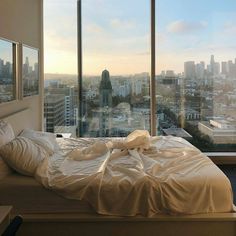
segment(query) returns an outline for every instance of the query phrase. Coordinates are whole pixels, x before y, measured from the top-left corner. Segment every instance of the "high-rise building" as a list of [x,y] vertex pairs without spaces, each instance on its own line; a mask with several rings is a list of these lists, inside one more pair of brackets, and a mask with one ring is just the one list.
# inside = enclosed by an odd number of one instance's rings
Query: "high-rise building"
[[0,61],[0,76],[4,75],[3,74],[4,68],[4,62],[1,58]]
[[37,74],[39,70],[38,63],[35,63],[34,66],[34,70],[35,74]]
[[166,73],[165,77],[175,77],[175,74],[173,70],[167,70]]
[[214,65],[214,75],[219,75],[220,73],[220,63],[219,62],[215,62]]
[[197,63],[195,68],[196,78],[201,79],[204,77],[204,70],[205,72],[204,64],[203,63],[199,63],[198,64]]
[[12,65],[10,62],[6,62],[5,66],[4,67],[5,71],[5,75],[9,77],[10,75],[11,77],[12,72],[12,68],[13,70]]
[[76,97],[75,91],[75,87],[73,86],[69,87],[68,86],[65,90],[64,88],[65,100],[65,126],[73,126],[78,122],[75,119],[74,112],[76,111],[74,111],[77,107],[75,103],[75,95]]
[[127,80],[126,78],[118,77],[117,78],[113,78],[111,82],[113,90],[113,95],[116,96],[126,97],[127,96],[131,93],[131,80]]
[[228,73],[228,67],[227,62],[223,61],[221,64],[221,73],[225,75],[229,74]]
[[210,73],[213,75],[219,75],[220,73],[220,64],[219,62],[215,62],[214,55],[211,55],[210,64]]
[[184,72],[185,78],[187,78],[191,79],[195,78],[195,62],[193,61],[188,61],[184,63]]
[[229,73],[229,77],[234,78],[236,78],[236,64],[233,63],[231,59],[229,62],[228,60],[228,67]]
[[102,73],[101,80],[99,88],[100,96],[100,107],[106,107],[104,106],[112,107],[112,85],[110,79],[109,71],[105,70]]
[[200,63],[204,69],[205,71],[205,62],[204,61],[200,61]]
[[111,121],[112,97],[112,85],[110,79],[109,71],[105,70],[102,73],[101,80],[99,88],[100,95],[100,103],[99,122],[99,132],[101,137],[103,137],[110,136],[111,128]]
[[44,105],[44,116],[46,120],[46,131],[49,132],[54,132],[55,130],[55,126],[64,126],[65,122],[65,115],[64,117],[65,111],[65,105],[64,96],[59,94],[50,94],[52,95],[47,95],[45,96]]
[[213,76],[215,72],[214,73],[215,65],[214,55],[211,55],[210,64],[210,71],[212,74]]
[[29,59],[27,56],[25,59],[25,63],[23,65],[23,75],[28,75],[29,73]]

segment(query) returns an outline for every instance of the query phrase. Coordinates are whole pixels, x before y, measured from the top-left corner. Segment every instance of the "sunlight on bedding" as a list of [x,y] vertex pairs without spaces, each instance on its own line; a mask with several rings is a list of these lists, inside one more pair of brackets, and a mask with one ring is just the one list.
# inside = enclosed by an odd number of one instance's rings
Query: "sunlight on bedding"
[[96,139],[92,138],[72,139],[60,139],[62,150],[47,158],[38,166],[36,173],[36,178],[47,188],[51,189],[68,198],[73,199],[85,200],[89,202],[96,212],[107,215],[132,216],[140,214],[146,216],[151,216],[158,213],[177,214],[192,214],[218,212],[233,212],[233,201],[231,185],[228,179],[214,163],[206,156],[184,139],[170,136],[166,137],[151,137],[147,131],[135,131],[125,138],[114,138]]

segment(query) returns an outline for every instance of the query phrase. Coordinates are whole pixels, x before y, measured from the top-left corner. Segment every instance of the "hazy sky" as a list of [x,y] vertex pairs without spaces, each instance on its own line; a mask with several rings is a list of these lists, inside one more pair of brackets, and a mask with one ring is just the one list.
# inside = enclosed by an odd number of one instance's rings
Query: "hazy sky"
[[24,46],[23,49],[23,62],[24,64],[27,56],[29,60],[29,65],[33,67],[34,67],[34,64],[38,62],[38,51],[35,49],[34,49]]
[[[161,71],[170,69],[179,72],[183,72],[183,65],[184,61],[193,60],[197,62],[202,61],[209,63],[210,55],[214,53],[216,61],[233,60],[236,56],[236,42],[235,38],[236,32],[236,0],[156,0],[156,23],[157,41],[156,45],[157,49],[157,74]],[[131,74],[149,71],[150,65],[150,0],[82,0],[82,21],[83,43],[83,70],[84,74],[96,74],[100,75],[103,69],[108,69],[112,75],[119,74]],[[77,74],[77,51],[76,42],[77,38],[76,25],[76,0],[45,0],[45,20],[44,24],[45,28],[45,73],[62,73]]]
[[12,43],[8,42],[9,41],[1,40],[0,38],[0,59],[4,60],[4,64],[8,61],[12,63],[13,58],[12,57]]

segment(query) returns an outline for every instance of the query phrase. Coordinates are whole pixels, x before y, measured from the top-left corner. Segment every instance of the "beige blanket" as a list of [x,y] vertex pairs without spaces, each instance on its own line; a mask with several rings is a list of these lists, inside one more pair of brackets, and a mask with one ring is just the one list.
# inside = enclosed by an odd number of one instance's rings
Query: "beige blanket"
[[146,131],[136,131],[123,140],[119,141],[97,142],[90,146],[73,150],[66,154],[58,153],[47,159],[38,167],[36,177],[47,188],[53,189],[62,195],[68,198],[84,200],[88,201],[98,213],[110,215],[129,216],[133,216],[139,214],[146,216],[151,216],[158,213],[179,214],[191,214],[217,212],[233,212],[233,201],[231,185],[228,179],[218,167],[207,157],[196,148],[182,138],[172,137],[150,137]]

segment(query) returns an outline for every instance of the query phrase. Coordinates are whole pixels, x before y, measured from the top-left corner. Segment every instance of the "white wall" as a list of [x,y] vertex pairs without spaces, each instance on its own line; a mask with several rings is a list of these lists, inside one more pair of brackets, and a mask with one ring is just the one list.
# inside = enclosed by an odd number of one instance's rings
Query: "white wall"
[[18,111],[25,108],[30,108],[31,112],[31,118],[33,122],[34,129],[41,130],[43,126],[43,59],[43,15],[43,0],[0,0],[0,37],[5,38],[10,40],[28,45],[39,49],[40,61],[39,60],[40,70],[40,92],[39,96],[28,97],[22,100],[15,101],[3,104],[0,104],[0,117],[2,117]]

